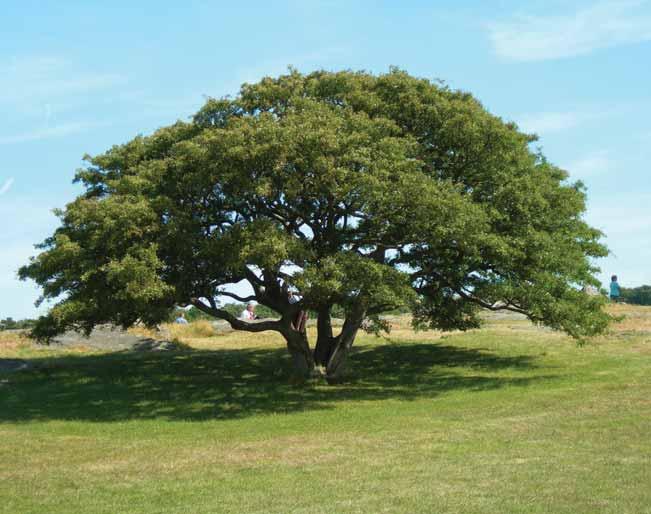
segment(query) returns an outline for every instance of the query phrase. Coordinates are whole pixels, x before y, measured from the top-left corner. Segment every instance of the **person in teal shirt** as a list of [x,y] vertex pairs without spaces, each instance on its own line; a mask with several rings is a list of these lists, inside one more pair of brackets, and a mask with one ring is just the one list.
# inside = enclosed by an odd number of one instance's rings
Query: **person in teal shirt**
[[619,301],[620,297],[620,287],[617,281],[618,279],[616,275],[611,276],[610,291],[610,299],[615,302]]

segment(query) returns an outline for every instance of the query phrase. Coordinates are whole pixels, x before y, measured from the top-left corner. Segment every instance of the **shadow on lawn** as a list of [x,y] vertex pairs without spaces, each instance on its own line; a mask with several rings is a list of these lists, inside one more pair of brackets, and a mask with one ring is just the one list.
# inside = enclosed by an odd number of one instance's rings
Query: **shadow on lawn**
[[485,390],[508,386],[521,386],[547,377],[498,377],[494,373],[501,370],[530,370],[535,367],[530,357],[502,357],[479,350],[432,344],[362,346],[351,358],[354,378],[340,386],[290,385],[287,352],[283,349],[274,350],[246,349],[209,351],[118,353],[95,356],[77,356],[32,361],[33,369],[13,374],[0,390],[0,421],[63,420],[116,421],[134,419],[169,419],[180,420],[230,419],[265,413],[282,413],[329,408],[336,402],[346,400],[414,399],[433,396],[449,390]]

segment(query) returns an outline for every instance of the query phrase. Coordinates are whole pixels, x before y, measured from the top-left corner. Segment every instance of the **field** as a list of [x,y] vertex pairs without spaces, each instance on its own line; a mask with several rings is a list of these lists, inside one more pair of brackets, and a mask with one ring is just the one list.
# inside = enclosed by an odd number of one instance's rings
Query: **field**
[[181,344],[164,351],[127,351],[108,353],[82,346],[43,350],[15,334],[0,334],[0,360],[21,359],[30,366],[22,371],[0,371],[0,512],[9,514],[188,513],[651,513],[651,308],[612,306],[613,311],[627,316],[608,335],[579,346],[569,338],[518,319],[493,317],[483,330],[449,334],[413,332],[399,319],[389,337],[364,336],[357,341],[349,381],[335,387],[316,382],[297,384],[290,377],[286,353],[279,339],[269,334],[212,334],[208,326],[170,327]]

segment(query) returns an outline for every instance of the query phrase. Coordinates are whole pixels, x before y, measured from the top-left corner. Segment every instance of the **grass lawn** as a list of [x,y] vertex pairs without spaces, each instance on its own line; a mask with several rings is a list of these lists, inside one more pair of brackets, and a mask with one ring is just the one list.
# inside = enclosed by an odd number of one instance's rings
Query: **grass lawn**
[[387,338],[359,337],[353,357],[351,379],[341,386],[291,383],[286,353],[278,338],[270,334],[178,337],[190,347],[186,351],[101,353],[80,348],[61,351],[44,350],[8,334],[0,335],[0,359],[27,359],[33,366],[28,370],[0,373],[0,512],[10,514],[43,513],[393,513],[651,513],[651,308],[612,307],[628,316],[611,334],[580,347],[562,335],[515,320],[494,319],[482,330],[463,334],[415,333],[399,325]]

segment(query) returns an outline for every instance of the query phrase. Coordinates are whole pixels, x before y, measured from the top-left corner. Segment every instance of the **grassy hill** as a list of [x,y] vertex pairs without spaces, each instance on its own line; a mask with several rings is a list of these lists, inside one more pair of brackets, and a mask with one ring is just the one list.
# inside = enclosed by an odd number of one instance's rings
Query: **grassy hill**
[[609,335],[579,346],[569,338],[510,317],[491,317],[485,329],[461,334],[413,333],[401,319],[387,338],[361,337],[356,345],[350,381],[335,387],[316,383],[293,385],[281,341],[270,334],[215,334],[207,326],[169,327],[183,344],[171,350],[107,353],[81,345],[58,350],[38,348],[14,333],[0,334],[0,360],[21,359],[30,364],[27,370],[0,373],[0,512],[10,514],[37,513],[396,513],[638,513],[651,512],[651,308],[616,305],[611,308],[627,316]]

